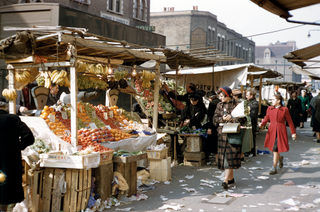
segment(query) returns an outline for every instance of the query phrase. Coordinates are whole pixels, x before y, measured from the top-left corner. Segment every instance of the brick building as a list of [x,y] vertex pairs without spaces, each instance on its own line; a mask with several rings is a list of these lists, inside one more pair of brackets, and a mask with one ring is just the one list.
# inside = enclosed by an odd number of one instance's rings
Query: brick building
[[256,46],[255,51],[255,64],[276,70],[284,75],[284,78],[280,79],[277,79],[277,81],[288,81],[301,82],[301,75],[298,75],[294,73],[291,69],[288,69],[294,64],[290,62],[283,58],[283,56],[290,52],[297,50],[296,42],[295,41],[291,41],[283,42],[278,41],[274,44],[271,43],[267,46]]
[[222,52],[228,55],[243,59],[243,61],[233,61],[219,62],[218,65],[228,65],[244,63],[254,63],[255,52],[255,44],[253,41],[246,38],[242,38],[242,35],[229,28],[223,23],[218,21],[217,16],[207,11],[198,11],[197,6],[193,6],[193,10],[185,11],[174,11],[174,8],[164,8],[164,12],[153,12],[150,16],[150,25],[155,26],[155,32],[166,36],[166,43],[168,47],[185,50],[184,49],[196,48],[210,46],[214,46]]

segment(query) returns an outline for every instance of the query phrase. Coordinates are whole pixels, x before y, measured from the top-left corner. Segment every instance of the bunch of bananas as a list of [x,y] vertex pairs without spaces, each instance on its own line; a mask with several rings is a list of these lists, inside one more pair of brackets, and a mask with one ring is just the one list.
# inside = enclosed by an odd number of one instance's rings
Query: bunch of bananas
[[45,78],[44,88],[45,87],[49,89],[51,85],[51,78],[47,76]]
[[15,77],[16,81],[17,81],[24,84],[27,83],[32,82],[33,79],[31,78],[33,78],[30,72],[28,71],[19,72],[17,71],[15,75]]
[[16,99],[17,98],[17,94],[15,89],[4,89],[2,92],[2,96],[4,96],[7,100],[12,101]]
[[156,76],[154,72],[150,72],[150,71],[143,70],[142,75],[142,88],[146,89],[150,88],[151,84],[151,82],[150,81],[156,78],[154,77]]
[[81,73],[86,72],[89,68],[89,64],[86,64],[86,63],[79,60],[77,61],[77,65],[76,69],[77,67],[77,72]]
[[45,77],[44,76],[40,76],[36,79],[38,86],[44,86],[45,84]]
[[96,64],[98,65],[91,64],[89,67],[89,71],[88,69],[87,73],[91,73],[97,75],[108,75],[108,68],[101,65],[102,64]]
[[66,71],[65,70],[57,71],[59,70],[54,70],[51,74],[51,81],[54,83],[58,84],[59,86],[63,86],[70,87],[70,80]]

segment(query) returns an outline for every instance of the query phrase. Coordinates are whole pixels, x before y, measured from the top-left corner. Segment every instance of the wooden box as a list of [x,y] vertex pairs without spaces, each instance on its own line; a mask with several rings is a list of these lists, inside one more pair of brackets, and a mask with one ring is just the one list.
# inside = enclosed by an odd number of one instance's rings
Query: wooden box
[[[87,170],[77,169],[70,169],[48,168],[43,169],[45,170],[34,171],[33,177],[32,188],[32,212],[45,211],[53,211],[51,212],[60,211],[69,212],[85,210],[87,206],[90,194],[91,186],[91,169]],[[59,185],[61,178],[66,181],[66,193],[62,194]]]
[[100,165],[105,164],[113,163],[112,162],[113,156],[113,152],[115,151],[110,150],[112,151],[102,152],[100,154]]
[[167,157],[169,158],[158,160],[150,160],[150,179],[153,179],[159,181],[167,181],[171,179],[171,157]]
[[120,173],[125,179],[129,187],[128,194],[126,195],[130,197],[132,195],[137,194],[137,161],[148,158],[147,157],[147,153],[142,153],[144,154],[135,155],[126,157],[118,156],[113,157],[114,166],[114,170]]
[[184,164],[185,166],[189,166],[200,167],[205,165],[206,163],[206,156],[204,152],[185,152],[184,157]]
[[96,178],[95,184],[96,192],[102,200],[103,201],[110,197],[112,193],[112,189],[113,173],[113,164],[111,160],[109,163],[100,165],[98,168],[93,169],[95,178]]
[[187,136],[184,137],[186,137],[186,141],[187,145],[186,152],[201,152],[202,150],[202,137],[198,135],[191,135]]
[[146,150],[148,157],[148,159],[163,159],[167,158],[168,148],[167,146],[166,148],[165,148],[161,150]]

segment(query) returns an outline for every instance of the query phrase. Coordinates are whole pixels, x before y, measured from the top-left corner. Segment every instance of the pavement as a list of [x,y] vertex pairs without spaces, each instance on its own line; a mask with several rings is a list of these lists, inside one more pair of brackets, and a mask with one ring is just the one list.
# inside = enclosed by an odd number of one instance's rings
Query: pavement
[[[222,171],[217,169],[217,166],[208,165],[201,167],[179,166],[172,167],[172,179],[168,186],[162,182],[155,184],[156,188],[145,193],[149,198],[146,200],[130,202],[104,211],[116,211],[127,208],[131,208],[130,211],[161,212],[175,211],[171,209],[164,210],[159,208],[165,205],[175,205],[180,204],[184,206],[178,211],[195,211],[199,212],[220,211],[241,212],[264,211],[268,212],[273,211],[320,211],[320,143],[316,142],[308,122],[303,129],[297,128],[297,139],[292,142],[290,129],[287,127],[290,151],[281,154],[284,158],[284,166],[282,169],[278,168],[278,173],[274,175],[269,175],[269,170],[272,165],[272,154],[268,154],[258,155],[254,157],[245,157],[245,161],[242,165],[240,169],[234,171],[235,184],[229,186],[227,193],[221,186],[222,181],[218,178],[224,175]],[[257,133],[257,150],[269,150],[264,145],[264,141],[267,131]],[[200,185],[204,179],[211,187]],[[283,185],[291,180],[294,185]],[[195,191],[188,192],[185,188],[193,188]],[[186,175],[195,176],[191,179],[184,178]],[[302,161],[310,164],[301,166]],[[239,197],[225,197],[231,195]],[[184,182],[179,182],[179,180],[184,180]]]

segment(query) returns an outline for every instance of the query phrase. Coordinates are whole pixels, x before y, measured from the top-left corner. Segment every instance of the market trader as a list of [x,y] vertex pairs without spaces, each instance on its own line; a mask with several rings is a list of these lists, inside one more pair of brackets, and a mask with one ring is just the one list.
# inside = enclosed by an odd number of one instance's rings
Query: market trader
[[50,89],[47,102],[46,104],[47,106],[51,106],[56,104],[60,104],[61,102],[62,101],[58,100],[56,96],[59,91],[59,85],[55,83],[52,83],[50,87]]
[[[80,101],[84,102],[88,102],[90,100],[97,98],[102,92],[102,90],[100,89],[96,89],[95,91],[91,92],[82,91],[78,91],[77,97],[77,101],[80,102]],[[64,94],[61,94],[60,99],[63,103],[68,104],[71,102],[70,92],[69,94],[62,93]],[[70,88],[69,89],[70,91]]]
[[0,211],[12,210],[12,209],[16,203],[21,203],[24,199],[24,194],[22,184],[22,169],[21,150],[34,143],[34,137],[31,131],[25,123],[21,121],[18,115],[9,114],[6,112],[7,106],[5,99],[0,97],[0,133],[1,137],[0,142],[0,170],[6,177],[5,181],[2,185],[0,182]]
[[[189,97],[191,93],[192,93],[196,91],[196,85],[193,83],[189,83],[187,86],[186,91],[187,93],[183,95],[177,95],[177,100],[186,102],[187,105],[190,105]],[[165,89],[168,91],[169,98],[170,97],[174,99],[176,98],[176,95],[172,92],[174,91],[170,91],[170,90],[166,84],[164,84]]]

